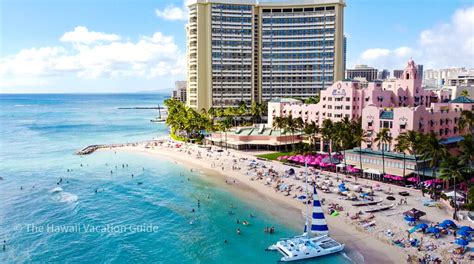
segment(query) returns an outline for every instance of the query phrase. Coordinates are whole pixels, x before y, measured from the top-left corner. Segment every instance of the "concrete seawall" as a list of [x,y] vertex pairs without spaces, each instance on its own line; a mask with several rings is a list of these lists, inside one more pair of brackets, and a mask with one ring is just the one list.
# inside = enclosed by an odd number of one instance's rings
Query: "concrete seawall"
[[76,155],[86,155],[91,154],[97,150],[99,149],[110,148],[115,148],[131,146],[136,146],[140,144],[146,144],[151,143],[164,142],[170,140],[170,138],[168,137],[163,137],[161,138],[157,138],[153,140],[144,141],[140,142],[129,143],[111,144],[100,144],[90,145],[82,149],[75,152]]

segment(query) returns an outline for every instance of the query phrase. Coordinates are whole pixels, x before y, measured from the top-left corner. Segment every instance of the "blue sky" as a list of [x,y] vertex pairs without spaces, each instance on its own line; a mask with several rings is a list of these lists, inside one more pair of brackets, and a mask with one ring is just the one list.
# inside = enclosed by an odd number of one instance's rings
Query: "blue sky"
[[[170,90],[176,80],[184,79],[185,74],[185,24],[186,12],[183,1],[138,0],[43,0],[0,0],[0,92],[128,92],[150,90]],[[348,0],[345,12],[345,32],[348,37],[348,67],[361,63],[386,69],[402,68],[409,57],[428,68],[460,66],[473,67],[474,55],[474,4],[472,0],[385,0]]]

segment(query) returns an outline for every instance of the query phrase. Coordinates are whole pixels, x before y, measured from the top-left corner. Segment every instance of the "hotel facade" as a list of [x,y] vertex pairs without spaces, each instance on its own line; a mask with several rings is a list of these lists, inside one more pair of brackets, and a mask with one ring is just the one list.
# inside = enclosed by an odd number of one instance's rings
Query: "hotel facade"
[[[364,162],[371,164],[376,168],[381,161],[380,152],[383,148],[388,156],[394,156],[394,161],[389,161],[394,167],[393,174],[400,175],[402,163],[401,156],[393,152],[393,147],[396,143],[396,137],[401,133],[413,130],[426,134],[431,132],[435,134],[444,142],[453,143],[459,140],[462,133],[458,126],[460,115],[463,110],[474,111],[474,100],[465,97],[451,98],[451,91],[443,91],[436,93],[431,90],[426,90],[421,86],[422,81],[420,77],[416,66],[413,60],[409,60],[399,79],[384,81],[369,82],[367,87],[361,87],[360,83],[355,81],[339,81],[321,92],[320,102],[316,104],[305,104],[299,101],[270,101],[268,105],[268,126],[272,126],[275,116],[291,116],[295,118],[301,117],[305,123],[313,121],[321,127],[324,119],[330,119],[335,122],[339,121],[346,117],[350,119],[362,118],[362,128],[368,132],[370,140],[363,144]],[[388,128],[393,140],[390,144],[379,146],[373,144],[376,134],[384,128]],[[359,167],[359,154],[348,152],[347,157],[347,162]],[[321,151],[326,150],[323,143],[321,141]],[[412,164],[410,168],[414,168],[414,164]]]
[[321,90],[335,82],[344,78],[344,55],[343,16],[345,0],[301,0],[271,3],[248,0],[194,0],[189,6],[189,22],[186,27],[187,37],[187,105],[195,109],[207,109],[214,107],[236,106],[241,100],[249,104],[253,102],[265,102],[275,98],[288,96],[306,98],[314,96]]

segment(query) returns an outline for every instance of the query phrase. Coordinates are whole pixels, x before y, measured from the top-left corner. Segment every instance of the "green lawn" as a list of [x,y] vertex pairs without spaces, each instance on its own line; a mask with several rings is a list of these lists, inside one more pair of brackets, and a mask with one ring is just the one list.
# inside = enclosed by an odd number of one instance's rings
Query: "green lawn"
[[275,160],[279,157],[282,156],[286,156],[295,155],[295,153],[293,152],[277,152],[273,153],[259,155],[255,155],[258,157],[263,158],[270,160]]

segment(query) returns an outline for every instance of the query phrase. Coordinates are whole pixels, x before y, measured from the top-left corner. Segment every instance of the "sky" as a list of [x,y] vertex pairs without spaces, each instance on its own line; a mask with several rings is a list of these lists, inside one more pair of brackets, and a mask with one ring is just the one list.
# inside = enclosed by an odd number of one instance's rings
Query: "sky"
[[[185,79],[185,61],[186,43],[185,28],[187,13],[185,0],[0,0],[0,93],[76,93],[161,91],[168,92],[173,88],[175,81]],[[347,67],[350,68],[357,64],[365,64],[382,69],[403,69],[408,59],[413,58],[417,64],[424,64],[424,69],[435,68],[460,67],[474,68],[474,0],[346,0],[344,31],[347,37]]]

